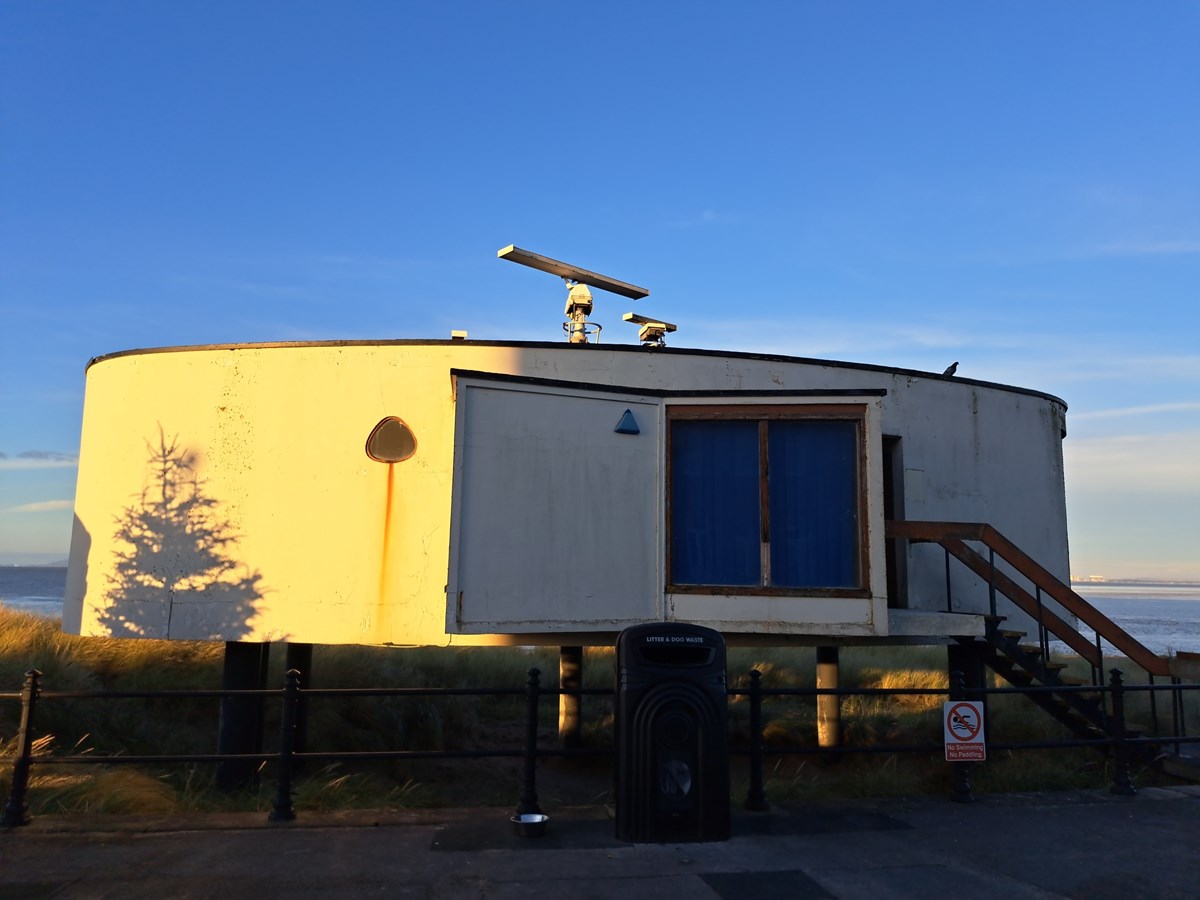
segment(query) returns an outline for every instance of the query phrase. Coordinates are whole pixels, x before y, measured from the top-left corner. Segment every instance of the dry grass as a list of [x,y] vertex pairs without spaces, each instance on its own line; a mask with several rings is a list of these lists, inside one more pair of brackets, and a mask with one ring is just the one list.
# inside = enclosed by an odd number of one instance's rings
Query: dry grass
[[[43,670],[45,691],[114,689],[211,689],[220,686],[223,647],[218,643],[81,638],[62,634],[56,622],[0,608],[0,692],[16,692],[28,668]],[[525,698],[515,697],[309,698],[309,749],[329,751],[521,747]],[[175,764],[156,772],[122,765],[65,767],[35,764],[28,797],[33,812],[179,812],[224,809],[267,810],[275,797],[269,763],[257,787],[232,795],[216,790],[211,764]],[[209,753],[215,748],[218,700],[44,700],[36,714],[40,753],[153,754]],[[393,761],[358,767],[342,765],[318,769],[296,783],[297,809],[514,803],[520,791],[520,760]],[[311,687],[501,687],[520,691],[532,666],[542,670],[544,687],[557,684],[557,650],[497,648],[395,650],[383,648],[317,646]],[[775,801],[950,792],[950,769],[938,753],[807,753],[767,756],[767,794]],[[843,741],[852,748],[941,741],[941,693],[898,697],[849,696],[840,703]],[[1112,777],[1106,761],[1090,750],[995,752],[971,776],[978,792],[1105,786]],[[942,691],[947,683],[944,647],[854,647],[841,650],[841,686]],[[730,683],[744,687],[750,668],[759,669],[765,688],[814,688],[815,652],[802,649],[732,649],[729,662]],[[547,760],[538,769],[543,802],[595,802],[611,789],[611,767],[602,760]],[[768,748],[817,748],[816,699],[794,695],[764,699],[765,739]],[[990,739],[1011,743],[1064,737],[1061,727],[1023,697],[1003,696],[990,700]],[[586,746],[611,747],[613,706],[610,696],[584,699],[584,740]],[[18,703],[0,700],[0,802],[8,795]],[[587,650],[585,687],[608,687],[614,683],[615,661],[611,648]],[[749,705],[742,695],[729,701],[733,745],[747,746]],[[541,705],[540,740],[544,747],[555,743],[556,708],[549,699]],[[278,703],[267,702],[266,747],[276,746]],[[1130,720],[1145,718],[1146,696],[1130,695]],[[282,652],[274,652],[268,685],[282,684]],[[745,793],[745,765],[735,760],[735,797]],[[1200,696],[1190,695],[1188,721],[1200,721]],[[1070,673],[1087,679],[1089,671],[1076,660]],[[1125,663],[1128,683],[1145,679]]]

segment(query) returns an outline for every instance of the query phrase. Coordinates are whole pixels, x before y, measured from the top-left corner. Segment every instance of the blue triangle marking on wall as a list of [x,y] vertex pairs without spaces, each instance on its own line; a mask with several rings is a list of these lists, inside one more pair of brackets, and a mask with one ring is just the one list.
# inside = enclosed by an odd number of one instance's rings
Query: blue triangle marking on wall
[[614,430],[617,433],[635,435],[640,433],[640,429],[630,409],[626,409],[623,415]]

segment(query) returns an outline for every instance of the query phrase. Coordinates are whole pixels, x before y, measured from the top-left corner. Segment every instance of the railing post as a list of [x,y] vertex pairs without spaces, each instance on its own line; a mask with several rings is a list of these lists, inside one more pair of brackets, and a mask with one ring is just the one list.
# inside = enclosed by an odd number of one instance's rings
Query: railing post
[[1039,643],[1042,653],[1042,658],[1044,662],[1050,661],[1050,656],[1048,631],[1044,623],[1043,610],[1042,590],[1040,585],[1035,584],[1035,595],[1037,614]]
[[[1149,700],[1151,720],[1151,727],[1153,732],[1156,736],[1160,735],[1158,715],[1157,691],[1151,690],[1149,693]],[[1155,685],[1155,677],[1152,673],[1147,673],[1148,683],[1152,689]]]
[[43,673],[34,669],[26,672],[21,695],[21,712],[14,760],[10,795],[0,818],[0,827],[9,828],[27,824],[29,820],[26,800],[33,741],[33,717],[40,691],[40,679]]
[[752,811],[767,811],[771,806],[766,798],[763,782],[763,738],[761,672],[756,669],[749,672],[750,736],[750,762],[749,785],[744,807]]
[[995,567],[995,550],[989,546],[989,565],[990,569],[989,576],[989,603],[990,613],[994,618],[997,614]]
[[[952,790],[951,797],[952,801],[960,803],[973,803],[975,799],[969,777],[972,764],[968,762],[952,762]],[[950,700],[955,701],[961,701],[967,699],[967,693],[964,672],[960,669],[954,669],[950,674]]]
[[944,547],[944,563],[945,577],[946,599],[947,603],[946,607],[946,611],[952,613],[953,611],[951,586],[950,555],[948,548]]
[[[1173,687],[1171,691],[1172,705],[1172,732],[1174,737],[1182,738],[1187,736],[1186,721],[1184,703],[1184,693],[1181,689],[1182,679],[1173,675],[1170,680]],[[1181,754],[1181,744],[1177,740],[1174,744],[1176,757]]]
[[1130,797],[1137,793],[1131,779],[1128,748],[1125,742],[1127,738],[1124,705],[1125,688],[1123,684],[1121,670],[1114,667],[1111,671],[1110,687],[1112,708],[1112,714],[1109,721],[1110,734],[1114,741],[1114,766],[1113,779],[1110,789],[1111,793]]
[[[300,681],[303,688],[310,689],[314,686],[313,667],[313,643],[294,643],[289,641],[286,646],[285,662],[284,667],[285,671],[295,669],[300,673]],[[302,691],[297,703],[294,747],[296,753],[304,753],[308,748],[307,742],[308,728],[308,714],[309,700]],[[297,758],[294,762],[294,772],[300,774],[305,772],[305,761]]]
[[268,817],[269,821],[291,821],[296,818],[292,801],[292,783],[295,760],[294,759],[297,713],[300,697],[300,671],[290,668],[285,675],[280,731],[280,746],[277,777],[278,781],[276,796],[273,808]]
[[540,689],[539,679],[540,670],[532,667],[528,672],[528,680],[526,688],[527,707],[526,736],[524,752],[524,777],[521,797],[517,809],[517,815],[532,814],[541,814],[536,791],[537,742],[538,720],[538,705]]

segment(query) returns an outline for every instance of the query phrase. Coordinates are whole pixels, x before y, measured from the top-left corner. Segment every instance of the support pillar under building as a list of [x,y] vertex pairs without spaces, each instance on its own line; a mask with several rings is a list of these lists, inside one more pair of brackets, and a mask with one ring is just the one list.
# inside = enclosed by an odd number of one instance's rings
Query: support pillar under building
[[[559,736],[561,745],[565,749],[577,748],[582,744],[581,694],[562,693],[559,697]],[[579,691],[582,687],[583,663],[583,648],[579,646],[560,646],[559,667],[559,686],[564,691]]]
[[[841,743],[840,695],[817,695],[817,717],[818,743],[820,747],[839,747]],[[816,685],[818,689],[837,689],[839,685],[839,648],[835,646],[817,646],[816,651],[816,662],[817,674]]]
[[[222,697],[218,729],[217,752],[223,755],[262,753],[264,700],[262,696],[248,697]],[[225,645],[222,685],[222,690],[257,690],[265,688],[270,645],[266,643],[229,641]],[[254,760],[229,760],[218,763],[216,769],[216,785],[223,790],[233,790],[251,785],[255,779],[260,763]]]

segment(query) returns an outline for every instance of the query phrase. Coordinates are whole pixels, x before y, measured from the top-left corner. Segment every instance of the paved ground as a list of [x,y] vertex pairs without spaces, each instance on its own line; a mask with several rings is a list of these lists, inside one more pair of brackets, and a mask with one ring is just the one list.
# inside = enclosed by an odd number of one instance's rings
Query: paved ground
[[143,817],[40,817],[27,826],[0,833],[0,898],[287,898],[381,896],[403,898],[676,898],[680,900],[802,900],[806,898],[1033,898],[1189,898],[1200,896],[1200,787],[1145,789],[1131,799],[1096,791],[988,796],[968,806],[937,798],[840,802],[772,810],[761,814],[735,814],[731,841],[699,844],[625,844],[614,840],[612,823],[603,808],[550,809],[549,831],[542,838],[519,838],[512,833],[507,811],[492,809],[305,814],[290,824],[268,824],[261,814],[226,814],[167,819]]

